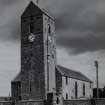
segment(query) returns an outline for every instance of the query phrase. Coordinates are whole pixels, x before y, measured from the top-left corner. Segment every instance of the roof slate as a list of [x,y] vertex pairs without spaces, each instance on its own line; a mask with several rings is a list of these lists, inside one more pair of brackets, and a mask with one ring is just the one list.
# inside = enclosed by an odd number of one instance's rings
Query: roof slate
[[80,72],[76,71],[63,67],[59,65],[57,65],[56,69],[60,72],[62,76],[66,76],[71,78],[80,80],[88,82],[89,82],[93,83],[92,82],[90,79]]

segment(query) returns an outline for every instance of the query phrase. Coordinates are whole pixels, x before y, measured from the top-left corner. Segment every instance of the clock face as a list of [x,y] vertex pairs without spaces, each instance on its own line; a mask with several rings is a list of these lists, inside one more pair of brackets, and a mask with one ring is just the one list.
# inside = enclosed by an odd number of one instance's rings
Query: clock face
[[28,38],[29,41],[32,42],[35,40],[35,35],[31,33]]

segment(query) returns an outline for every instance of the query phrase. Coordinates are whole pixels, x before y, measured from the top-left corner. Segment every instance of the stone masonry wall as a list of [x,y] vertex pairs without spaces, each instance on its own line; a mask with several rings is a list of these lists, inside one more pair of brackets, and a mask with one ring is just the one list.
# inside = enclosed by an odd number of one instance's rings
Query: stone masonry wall
[[[35,5],[31,2],[31,3],[26,9],[22,16],[21,21],[21,71],[22,75],[21,80],[21,92],[22,98],[23,100],[32,99],[38,100],[39,99],[44,99],[45,95],[45,83],[44,62],[44,53],[43,36],[43,24],[42,11]],[[29,40],[29,36],[31,33],[33,34],[35,38],[33,42],[30,42]]]
[[46,86],[46,92],[54,92],[56,90],[55,81],[55,73],[56,59],[56,52],[55,37],[55,25],[54,21],[51,17],[46,15],[47,14],[43,14],[43,30],[44,44],[44,60],[45,74],[45,78],[46,82],[45,80]]

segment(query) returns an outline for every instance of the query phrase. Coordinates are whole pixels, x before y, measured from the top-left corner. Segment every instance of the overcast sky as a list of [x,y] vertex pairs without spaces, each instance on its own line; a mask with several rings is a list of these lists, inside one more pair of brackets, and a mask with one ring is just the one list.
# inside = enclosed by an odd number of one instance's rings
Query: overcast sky
[[[39,3],[40,6],[48,10],[50,14],[54,16],[56,21],[56,27],[57,49],[57,60],[58,64],[60,64],[71,69],[75,70],[80,71],[86,75],[95,82],[95,73],[94,60],[98,60],[99,62],[99,73],[100,85],[101,87],[105,85],[105,69],[104,71],[105,65],[105,13],[105,0],[40,0]],[[28,4],[30,0],[0,0],[0,96],[4,96],[9,95],[10,89],[10,83],[11,81],[16,75],[20,70],[20,42],[19,38],[20,34],[20,17],[25,8]]]

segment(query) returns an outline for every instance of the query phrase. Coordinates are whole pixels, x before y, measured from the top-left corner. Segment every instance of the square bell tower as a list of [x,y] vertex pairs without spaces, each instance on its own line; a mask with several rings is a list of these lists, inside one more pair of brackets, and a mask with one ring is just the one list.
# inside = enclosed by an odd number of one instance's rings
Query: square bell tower
[[50,16],[45,11],[41,9],[36,5],[32,2],[30,2],[30,3],[26,9],[25,10],[21,17],[21,97],[23,100],[32,99],[38,100],[41,99],[46,99],[47,94],[50,93],[54,93],[56,89],[55,82],[55,74],[56,58],[56,54],[55,35],[55,26],[54,19]]

